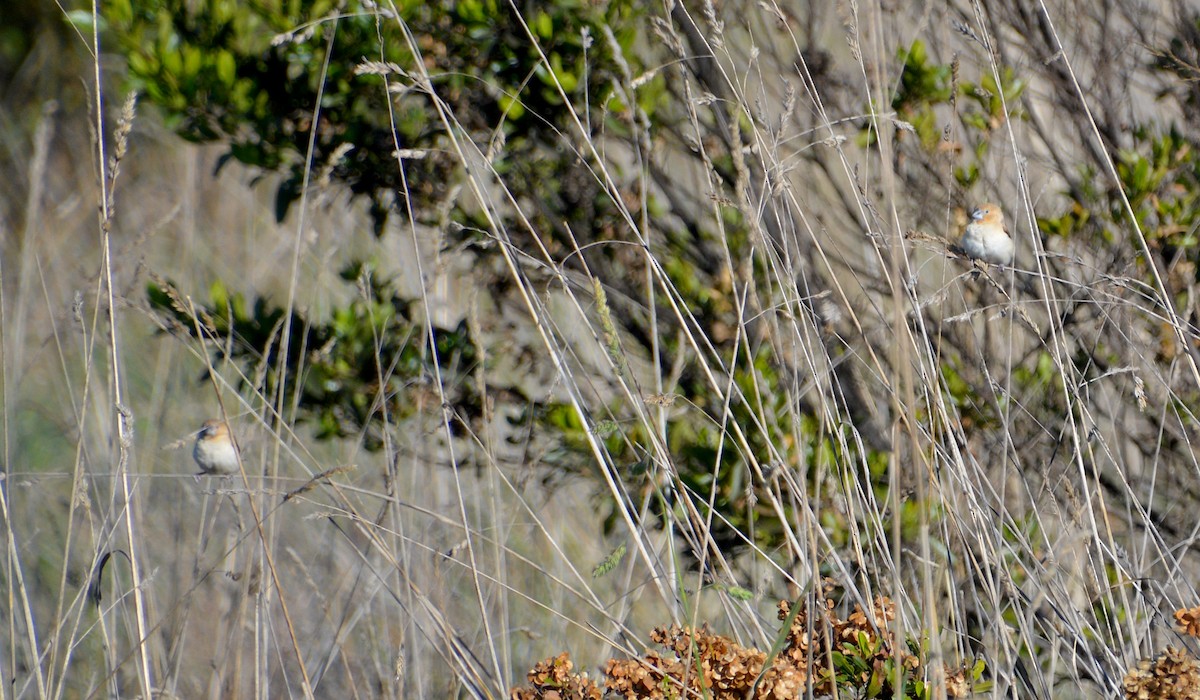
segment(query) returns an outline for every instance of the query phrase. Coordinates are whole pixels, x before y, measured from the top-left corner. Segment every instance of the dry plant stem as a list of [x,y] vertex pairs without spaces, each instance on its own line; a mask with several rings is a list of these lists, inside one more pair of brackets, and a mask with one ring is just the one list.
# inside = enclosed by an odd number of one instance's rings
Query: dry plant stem
[[[668,292],[665,296],[675,308],[676,314],[685,329],[685,336],[696,353],[702,358],[711,350],[705,337],[696,338],[691,329],[695,327],[695,320],[685,311],[681,312],[666,280],[661,279]],[[715,93],[724,94],[737,89],[722,63],[716,60],[704,62],[709,69],[701,74],[711,81],[704,86]],[[764,479],[763,471],[755,456],[749,449],[743,427],[736,423],[731,426],[735,439],[745,454],[756,479]],[[687,34],[699,44],[692,50],[699,55],[726,55],[708,44],[708,40],[700,31]],[[719,186],[712,163],[705,150],[704,139],[699,138],[700,154],[707,166],[706,173],[713,192],[719,192]],[[687,100],[692,127],[698,135],[705,133],[690,97],[690,82],[684,81],[684,90],[689,96]],[[741,147],[731,144],[731,151],[742,182],[746,182],[746,167],[741,157]],[[786,519],[782,503],[774,489],[766,492],[776,515]],[[707,374],[710,386],[719,398],[725,396],[722,387],[714,379],[708,364],[701,362],[700,366]],[[749,187],[739,186],[739,199],[747,211],[757,211],[758,205],[748,199]],[[685,29],[694,24],[682,5],[676,5],[675,12]],[[793,531],[789,529],[783,533],[793,551],[802,551]],[[815,522],[806,502],[794,504],[804,513],[804,523]],[[751,414],[755,421],[754,429],[764,432],[766,423],[761,416]],[[719,211],[714,208],[714,218],[724,237],[724,228]],[[826,533],[816,528],[809,531],[827,544]],[[772,451],[771,459],[782,464],[782,456]],[[844,562],[836,561],[835,565],[845,573]],[[724,82],[715,84],[716,75],[724,76]],[[774,235],[764,235],[764,241],[775,241]],[[752,216],[751,223],[757,228],[760,220]],[[789,275],[779,274],[778,278],[782,281],[790,279]],[[764,252],[770,254],[772,250],[770,245],[765,245]],[[790,265],[784,266],[789,270],[803,267]],[[652,263],[652,270],[658,274],[659,268]],[[739,133],[730,125],[730,134]],[[738,104],[746,104],[744,99]],[[774,450],[773,445],[767,447]]]
[[[1171,326],[1180,342],[1187,345],[1184,325],[1176,313],[1159,271],[1124,190],[1118,188],[1121,200],[1159,295],[1156,301],[1166,312]],[[1073,387],[1067,382],[1077,374],[1071,370],[1070,352],[1058,314],[1048,313],[1051,323],[1051,341],[1056,363],[1061,368],[1059,375],[1066,405],[1077,404],[1080,412],[1086,415],[1089,407],[1081,401],[1077,403]],[[1084,450],[1091,451],[1080,438],[1084,428],[1076,424],[1076,410],[1067,410],[1066,415],[1072,429],[1070,433],[1074,461],[1080,468],[1080,484],[1086,489],[1085,500],[1091,502],[1095,498],[1103,498],[1103,492],[1091,493],[1093,478],[1100,475],[1085,473],[1085,466],[1096,462],[1085,457]],[[1069,75],[1076,95],[1085,114],[1104,164],[1114,181],[1120,181],[1110,155],[1102,146],[1103,142],[1089,106],[1078,83],[1070,57],[1064,50],[1060,57]],[[1107,508],[1101,508],[1103,531],[1095,519],[1095,509],[1087,508],[1086,512],[1092,532],[1100,551],[1117,552],[1118,548]],[[984,31],[984,37],[996,85],[1001,85],[999,67],[994,58],[989,35]],[[1043,1],[1039,5],[1060,51],[1062,47],[1053,19]],[[1021,156],[1017,149],[1017,140],[1010,120],[1006,125],[1014,157],[1019,163]],[[1121,608],[1127,610],[1133,609],[1126,586],[1119,586],[1115,592],[1122,597]],[[1194,380],[1200,387],[1200,373],[1191,353],[1184,353]],[[1132,576],[1118,556],[1110,557],[1111,564],[1120,568],[1124,576]],[[1022,195],[1029,203],[1030,197],[1021,178]],[[1043,293],[1048,307],[1051,297],[1050,293]],[[1126,619],[1126,624],[1131,626],[1134,622],[1131,617]],[[1132,638],[1137,634],[1131,628],[1129,632]],[[1003,104],[1004,95],[1002,90],[999,96]],[[1027,206],[1026,211],[1032,213],[1032,206]],[[976,3],[976,13],[982,12]],[[1042,264],[1039,255],[1038,266]]]
[[[235,393],[236,389],[220,373],[216,372],[202,342],[199,346],[191,344],[186,346],[195,358],[205,364],[208,369],[208,376],[214,384],[218,399],[221,403],[221,414],[227,418],[229,414],[220,398],[227,393],[234,393],[242,404],[242,410],[253,410],[246,400]],[[366,520],[353,507],[338,484],[330,482],[331,493],[344,510],[360,528]],[[177,295],[172,298],[180,307],[186,309],[195,322],[193,330],[206,343],[211,342],[203,326],[199,324],[199,316],[191,300]],[[219,560],[224,561],[250,537],[257,537],[262,541],[262,533],[257,529],[247,532],[224,551]],[[304,465],[304,457],[311,459],[311,455],[300,455],[291,450],[283,439],[274,442],[278,447],[287,451],[289,458],[296,464]],[[246,385],[259,386],[260,382],[254,381],[246,375],[235,365],[230,365],[239,381]],[[282,501],[261,514],[261,522],[270,522],[275,512],[287,502]],[[274,420],[281,423],[282,419],[266,401],[266,397],[259,395],[258,398]],[[209,571],[196,581],[181,599],[185,599],[213,572]],[[387,554],[386,542],[369,533],[376,547]],[[315,690],[319,681],[318,676],[311,674],[310,686]],[[294,441],[297,437],[284,425],[289,440]],[[235,657],[238,664],[242,663],[241,657]],[[388,555],[390,560],[395,561],[394,555]],[[246,492],[251,492],[247,485]],[[213,682],[219,681],[214,677]]]
[[[490,642],[496,639],[491,628],[491,620],[486,607],[475,543],[467,512],[450,421],[450,413],[444,392],[444,386],[433,323],[434,316],[425,285],[421,285],[421,295],[426,324],[427,349],[433,359],[432,365],[440,406],[440,426],[447,438],[446,444],[451,464],[461,524],[465,534],[473,586],[485,637]],[[454,653],[450,665],[459,669],[461,679],[465,682],[480,685],[484,684],[468,654]],[[494,643],[488,643],[488,649],[492,668],[493,680],[501,684],[500,692],[511,683],[501,662]],[[414,250],[420,251],[415,218],[411,198],[405,197],[405,214]],[[437,107],[448,134],[454,139],[452,127],[446,121],[442,106],[433,90],[428,75],[423,72],[421,77],[424,81],[422,88]],[[412,35],[404,25],[394,3],[389,3],[393,16],[401,27],[409,49],[419,58],[421,54]],[[408,187],[399,136],[393,128],[392,137],[396,148],[397,166],[404,188]],[[441,623],[442,641],[452,650],[458,649],[460,642],[447,625]],[[403,577],[409,589],[418,596],[418,601],[427,602],[425,597],[396,562],[396,569]],[[426,278],[420,254],[413,257],[420,278]],[[395,122],[392,102],[389,98],[386,102],[393,123]],[[424,70],[423,63],[418,59],[417,63]],[[490,213],[485,204],[484,211]],[[434,618],[441,620],[440,614]]]
[[[1183,346],[1188,346],[1187,325],[1178,316],[1165,285],[1164,278],[1156,263],[1140,225],[1124,190],[1117,188],[1128,219],[1128,223],[1135,234],[1140,251],[1144,257],[1148,269],[1154,280],[1156,291],[1160,296],[1154,301],[1166,313],[1178,341]],[[1076,94],[1079,99],[1079,105],[1085,113],[1099,152],[1110,177],[1116,182],[1120,182],[1116,167],[1107,149],[1103,148],[1103,140],[1089,104],[1079,83],[1070,58],[1064,49],[1053,19],[1043,0],[1039,0],[1039,5],[1061,53],[1060,58],[1066,67]],[[1195,384],[1200,388],[1200,369],[1191,353],[1183,353]],[[1010,136],[1015,149],[1016,140],[1011,135],[1011,123],[1008,124]]]
[[[333,21],[330,29],[318,83],[317,100],[313,107],[312,122],[305,162],[291,264],[291,275],[284,315],[284,323],[280,336],[280,357],[287,357],[290,350],[291,328],[299,278],[300,257],[307,220],[308,194],[312,163],[321,112],[321,97],[324,92],[337,26]],[[268,536],[260,516],[260,506],[254,504],[254,496],[248,497],[262,545],[262,551],[272,576],[288,629],[296,659],[303,678],[303,691],[306,697],[312,698],[314,690],[285,600],[284,589],[280,584],[271,552],[274,536]],[[287,385],[286,376],[281,376],[276,386],[276,394],[270,402],[276,407],[276,427],[281,434],[284,421],[290,424],[295,417],[301,389],[300,380],[295,381],[290,410],[285,412],[284,402]],[[278,464],[281,441],[274,441],[275,453],[269,463]],[[260,633],[256,638],[256,644],[266,640]],[[303,354],[297,372],[302,373]],[[265,660],[265,655],[258,657]]]
[[[663,297],[672,307],[690,347],[701,358],[717,355],[705,337],[696,338],[692,330],[699,326],[689,312],[683,309],[656,260],[649,258],[647,270],[664,289]],[[740,449],[745,452],[755,479],[763,480],[763,470],[748,447],[748,442],[741,426],[737,424],[727,425],[731,397],[726,390],[737,389],[731,384],[723,389],[716,377],[716,372],[732,377],[732,371],[719,367],[714,371],[702,358],[698,365],[705,371],[710,387],[720,399],[724,407],[721,423],[721,431],[732,427],[734,437]],[[727,233],[720,213],[716,194],[720,189],[712,161],[708,155],[703,137],[704,129],[701,125],[692,96],[690,81],[685,80],[683,86],[689,107],[690,126],[695,130],[699,153],[706,167],[705,172],[712,195],[709,199],[713,208],[714,218],[723,240],[727,240]],[[738,184],[739,199],[748,211],[756,208],[749,200],[747,183],[748,175],[740,148],[734,147],[731,151],[739,177]],[[675,11],[684,27],[694,26],[683,5],[676,5]],[[690,501],[685,501],[684,506],[689,509],[689,523],[698,523],[705,519],[699,517]],[[715,550],[708,529],[698,534],[709,546],[696,548],[710,551]],[[773,509],[782,518],[784,511],[775,493],[769,492]],[[713,51],[701,33],[688,33],[705,47],[699,54]],[[671,457],[662,446],[666,444],[666,435],[657,447],[665,464],[671,464]],[[737,135],[736,120],[728,119],[726,125],[732,135]],[[754,428],[761,431],[765,424],[761,416],[753,415],[757,422]],[[724,92],[725,84],[705,86],[717,92]],[[794,548],[799,546],[789,530],[785,534]],[[719,63],[711,60],[712,65],[721,68],[721,75],[725,75]],[[772,461],[780,460],[780,455],[772,453]],[[745,337],[744,323],[738,327]],[[738,400],[744,401],[746,397],[738,395]],[[751,221],[757,227],[757,218]],[[718,71],[707,73],[715,76]],[[732,271],[732,260],[729,264]]]
[[[24,569],[17,544],[19,538],[13,528],[11,505],[11,468],[9,418],[12,414],[8,369],[12,356],[6,349],[24,337],[23,315],[19,311],[15,323],[9,314],[4,293],[5,286],[3,261],[0,261],[0,390],[3,451],[1,455],[4,467],[3,479],[0,483],[0,517],[3,521],[6,541],[5,562],[6,599],[9,612],[8,639],[11,665],[8,678],[17,678],[18,658],[17,651],[21,644],[18,640],[17,620],[21,617],[25,630],[28,658],[38,659],[39,646]],[[26,208],[28,213],[25,240],[32,240],[32,233],[41,216],[41,194],[44,182],[48,148],[53,121],[53,110],[45,109],[34,140],[34,152],[31,162],[30,190]],[[32,675],[40,697],[44,697],[48,690],[42,664],[34,662]],[[31,246],[23,254],[17,299],[22,298],[28,259],[33,251]],[[56,333],[55,339],[60,361],[63,357],[60,339]],[[59,609],[60,613],[65,585],[65,580],[60,584]],[[72,403],[73,414],[78,418],[78,408]],[[21,366],[19,354],[13,366]]]
[[[672,307],[681,326],[684,330],[685,337],[698,357],[705,357],[711,349],[706,338],[702,337],[697,339],[692,329],[696,327],[695,320],[688,311],[679,304],[672,292],[670,283],[654,258],[649,258],[648,267],[654,274],[666,292],[665,297]],[[743,427],[735,423],[731,426],[736,441],[746,456],[757,479],[763,479],[762,469],[749,446]],[[724,397],[725,393],[712,368],[706,363],[702,362],[698,365],[704,372],[710,387],[718,397]],[[784,517],[784,508],[777,498],[769,492],[771,499],[772,507],[780,517]],[[695,515],[694,506],[690,501],[685,501],[684,506],[693,510],[689,522],[696,523],[702,520]],[[789,530],[783,533],[795,548],[799,548],[793,532]],[[617,191],[610,178],[605,181],[612,191]],[[640,401],[631,401],[633,407],[641,411]],[[664,451],[663,458],[665,464],[670,464],[670,457]],[[817,531],[817,535],[826,541],[826,533]],[[845,573],[844,563],[839,561],[835,563]],[[755,426],[758,430],[764,430],[763,425],[759,424]],[[737,157],[740,149],[734,148],[733,153]],[[779,455],[773,453],[772,457],[778,459]],[[701,140],[700,147],[703,153],[703,141]],[[720,226],[720,216],[715,218]],[[702,537],[708,538],[708,533],[703,533]],[[675,10],[680,11],[682,6],[677,6]],[[614,493],[618,493],[615,487],[609,487],[614,489]],[[806,504],[801,504],[801,508],[806,508]],[[807,516],[811,517],[812,513],[808,511]],[[655,445],[661,450],[662,445]],[[722,368],[715,371],[723,372]],[[566,293],[571,294],[569,288]],[[696,128],[700,131],[697,123]]]
[[[586,416],[575,382],[571,381],[571,372],[561,351],[553,340],[542,316],[545,312],[527,287],[514,256],[513,248],[494,212],[494,205],[478,178],[474,176],[470,178],[470,184],[493,233],[502,243],[500,249],[540,337],[550,356],[559,375],[565,378],[571,404],[579,416]],[[621,515],[645,563],[655,574],[651,579],[665,602],[673,601],[674,597],[666,587],[657,562],[625,503],[619,496],[620,490],[613,472],[615,468],[606,458],[603,450],[598,443],[593,430],[586,433],[589,446],[612,493],[617,495]],[[416,65],[420,71],[421,86],[437,109],[451,143],[462,162],[472,164],[470,171],[475,172],[477,167],[486,167],[490,173],[490,165],[471,143],[458,138],[453,117],[433,90],[430,78],[424,71],[424,67],[419,60]],[[410,51],[420,55],[410,34],[405,32]],[[517,214],[532,233],[533,227],[523,218],[518,206]],[[548,264],[557,269],[549,255],[542,249]],[[473,547],[467,547],[475,570]],[[482,593],[476,580],[477,593],[482,605]],[[413,220],[410,210],[409,219],[411,229]],[[450,429],[447,421],[444,428]],[[471,149],[469,156],[465,149]]]
[[97,302],[103,295],[104,303],[96,303],[94,313],[97,317],[105,308],[108,318],[109,346],[112,376],[111,386],[118,441],[117,479],[122,499],[120,511],[125,522],[126,545],[130,563],[137,659],[138,677],[143,697],[150,697],[155,688],[152,681],[146,617],[146,609],[140,560],[139,531],[134,521],[134,504],[129,473],[130,451],[133,441],[131,416],[124,404],[123,385],[112,274],[111,231],[113,213],[110,175],[115,177],[115,162],[113,174],[106,171],[107,158],[104,140],[105,126],[103,87],[99,57],[99,4],[92,0],[92,45],[95,49],[93,64],[94,115],[100,207],[100,227],[102,261],[101,282],[97,292]]
[[[1127,216],[1127,221],[1135,235],[1146,266],[1153,278],[1158,296],[1155,302],[1165,313],[1180,345],[1187,348],[1192,344],[1187,335],[1186,322],[1179,318],[1164,280],[1124,189],[1117,188]],[[1109,151],[1103,147],[1103,141],[1091,110],[1080,86],[1070,58],[1066,51],[1062,51],[1061,59],[1069,75],[1080,105],[1087,117],[1087,121],[1109,175],[1115,182],[1121,182]],[[1084,446],[1079,439],[1080,433],[1079,429],[1072,431],[1073,449],[1081,471],[1081,482],[1086,488],[1092,481],[1083,470],[1088,463],[1083,453]],[[1108,515],[1108,508],[1103,508],[1102,512],[1104,519],[1104,530],[1107,540],[1105,550],[1116,553],[1118,549]],[[1196,386],[1200,388],[1200,372],[1193,353],[1184,351],[1183,356]],[[1038,4],[1060,51],[1063,47],[1054,22],[1043,0]],[[1132,609],[1127,587],[1120,586],[1117,593],[1122,596],[1122,609]],[[1054,345],[1061,350],[1060,365],[1065,367],[1069,364],[1065,343]],[[1132,576],[1119,557],[1113,556],[1110,563],[1120,568],[1124,576]],[[1093,519],[1092,527],[1098,541],[1101,535]],[[1010,136],[1015,151],[1016,141],[1008,125]],[[1064,394],[1071,395],[1071,387],[1064,386]],[[1064,370],[1061,374],[1064,384],[1068,375]],[[1136,633],[1130,628],[1129,633],[1131,638],[1136,638]],[[1094,518],[1094,510],[1088,509],[1089,517]],[[1125,623],[1131,627],[1134,621],[1128,618]],[[1069,417],[1074,421],[1074,412],[1068,412]]]
[[[770,260],[775,277],[784,288],[794,288],[794,270],[805,271],[804,261],[780,263],[770,244],[776,239],[764,232],[765,245],[763,250]],[[713,82],[719,74],[724,82],[704,85],[716,93],[725,93],[733,89],[738,105],[747,105],[751,101],[737,91],[738,84],[730,76],[730,72],[720,61],[710,61],[712,69],[705,73]],[[826,268],[833,269],[821,242],[821,237],[812,231],[803,215],[803,211],[792,190],[784,190],[784,195],[792,209],[799,214],[815,251]],[[762,471],[753,454],[747,447],[747,442],[741,426],[733,424],[734,433],[752,466],[757,478],[762,478]],[[725,52],[711,46],[703,35],[697,32],[693,35],[702,43],[693,50],[699,55],[728,56]],[[853,308],[845,289],[837,276],[830,276],[829,283],[836,289],[841,302],[846,309]],[[838,153],[848,182],[854,184],[853,170],[836,137],[833,142]],[[826,532],[817,525],[807,529],[826,549],[834,550]],[[867,350],[880,379],[887,385],[886,373],[872,346],[868,345]],[[708,166],[710,186],[717,190],[712,163],[704,149],[703,139],[699,145],[701,155]],[[824,114],[824,109],[814,86],[811,96],[813,103],[824,118],[824,125],[832,132],[832,123]],[[772,507],[781,519],[787,520],[784,507],[773,491],[769,491]],[[814,524],[818,521],[807,502],[795,504],[803,511],[805,523]],[[798,552],[805,551],[791,528],[783,533],[791,547]],[[863,221],[870,221],[868,206],[860,197],[853,200]],[[698,355],[705,356],[691,330],[693,324],[680,322],[688,329],[687,336]],[[822,410],[830,416],[836,412],[833,406],[828,404],[830,397],[822,391],[819,395]],[[858,602],[866,607],[873,595],[869,589],[864,592],[856,590],[852,592]],[[836,557],[833,563],[839,570],[848,584],[852,581],[846,563]],[[686,19],[685,26],[693,23],[684,6],[680,3],[674,10]],[[704,131],[693,108],[691,115],[693,128],[701,135]],[[864,332],[856,315],[849,313],[849,319],[861,336]],[[749,211],[757,211],[757,205],[745,199],[741,204]],[[736,164],[740,157],[740,147],[732,144],[731,148]],[[721,396],[721,388],[709,375],[710,387]],[[771,459],[783,463],[782,455],[772,452]],[[715,209],[717,225],[721,226],[721,217]],[[750,223],[757,228],[759,219],[753,217]],[[843,442],[842,449],[848,449],[840,435],[836,438]],[[855,551],[861,554],[863,550],[860,545],[855,547]],[[701,368],[708,372],[708,364],[701,363]],[[855,566],[862,569],[864,562],[859,561]],[[763,430],[763,424],[753,426],[759,430]],[[707,339],[702,337],[699,342],[707,344]],[[685,90],[690,90],[690,85],[685,82]],[[797,44],[796,49],[797,56],[801,53]],[[865,79],[865,67],[860,65]],[[689,96],[688,105],[694,104]],[[694,321],[689,314],[688,321]],[[775,446],[768,445],[773,451]],[[814,548],[807,551],[816,552]],[[675,298],[668,296],[673,302]]]
[[[23,365],[19,354],[5,351],[11,345],[17,349],[17,340],[24,337],[24,314],[19,312],[10,318],[4,293],[5,286],[3,261],[0,261],[0,440],[3,444],[0,460],[5,470],[0,485],[0,519],[4,524],[6,547],[4,568],[9,615],[8,628],[8,647],[10,651],[8,677],[16,679],[18,664],[17,650],[19,646],[17,624],[19,617],[24,621],[28,658],[37,659],[39,646],[19,551],[16,545],[18,538],[13,526],[10,505],[11,466],[9,421],[12,405],[10,400],[8,369],[10,360],[15,367]],[[48,103],[37,126],[30,166],[29,190],[25,209],[27,213],[24,240],[31,241],[41,218],[41,204],[48,148],[54,122],[55,109]],[[17,298],[24,298],[28,280],[33,278],[28,272],[31,248],[27,248],[22,260]],[[41,663],[34,663],[32,676],[37,685],[37,691],[43,698],[48,690]],[[58,600],[58,610],[61,617],[65,584],[62,580]],[[60,361],[63,356],[57,333],[55,339]],[[78,418],[78,412],[72,401],[73,414]],[[70,541],[70,526],[66,541]]]
[[[251,512],[262,549],[262,554],[271,577],[274,590],[278,591],[278,600],[298,667],[302,676],[302,689],[308,698],[314,698],[312,686],[293,621],[288,609],[285,595],[286,589],[281,583],[272,553],[272,548],[266,530],[260,507],[255,501],[242,456],[238,450],[238,464],[243,484],[247,493],[247,503]],[[220,388],[215,378],[216,374],[207,352],[202,352],[219,406],[222,420],[229,423],[229,415],[225,407]],[[199,326],[198,316],[192,301],[188,298],[188,309],[195,323],[194,328],[202,346],[206,343],[203,329]],[[254,658],[266,658],[265,650],[257,650],[261,652]],[[260,679],[261,684],[266,679]]]
[[[889,393],[894,416],[910,415],[917,407],[910,349],[915,344],[908,331],[910,325],[906,322],[909,285],[903,283],[911,275],[901,268],[903,254],[907,252],[895,205],[897,198],[891,131],[879,122],[879,114],[871,114],[878,137],[878,164],[885,210],[892,215],[890,231],[884,234],[892,241],[885,262],[891,292],[893,329],[905,329],[903,341],[893,344],[892,368],[896,373]],[[904,431],[909,443],[909,457],[918,462],[913,465],[919,498],[924,502],[926,477],[935,474],[926,459],[916,427],[909,421],[895,427],[893,432]],[[920,569],[925,594],[924,617],[927,621],[933,618],[933,592],[928,545],[928,519],[923,513],[920,523],[924,548]],[[871,67],[861,66],[867,76],[865,83],[871,105],[887,104],[888,82],[882,71],[882,62],[875,61]],[[889,454],[888,481],[888,496],[892,513],[897,514],[901,512],[899,471],[901,467],[898,449]],[[870,41],[875,42],[874,55],[885,55],[879,5],[872,5]],[[902,551],[901,517],[892,517],[890,551],[897,554]],[[902,607],[891,622],[893,639],[904,639],[904,617]],[[892,590],[904,590],[897,561],[889,562]],[[896,664],[894,686],[903,688],[901,664]],[[927,629],[937,629],[935,620]]]
[[[586,411],[562,351],[551,337],[543,316],[546,312],[527,286],[514,255],[514,247],[500,224],[490,199],[478,177],[470,177],[471,186],[493,233],[502,243],[500,249],[538,333],[567,389],[572,407],[586,421]],[[621,490],[614,472],[615,467],[606,456],[591,429],[585,432],[588,445],[611,493],[616,497],[621,516],[647,568],[654,573],[653,582],[665,603],[674,604],[675,598],[664,582],[676,580],[662,569],[657,557],[652,555],[650,546],[620,495]],[[490,165],[474,145],[457,137],[453,115],[447,113],[445,104],[432,92],[430,77],[418,61],[424,85],[437,109],[457,154],[463,163],[486,163],[487,171],[494,175]],[[521,222],[539,241],[534,229],[508,191],[504,190]],[[513,13],[521,23],[544,64],[550,65],[516,8]],[[644,420],[641,404],[622,380],[621,384],[632,407],[639,411],[638,420]],[[623,205],[620,210],[633,231],[639,230]],[[545,249],[541,248],[546,264],[558,271],[553,259]],[[582,306],[569,288],[564,284],[564,290],[581,311]],[[604,161],[594,149],[594,145],[588,140],[594,158],[602,165]],[[612,180],[605,171],[605,185],[616,191]],[[662,273],[650,258],[649,262],[655,267],[656,277],[662,282]],[[410,35],[406,34],[411,50],[417,51]],[[578,127],[583,128],[574,112],[570,112]],[[554,82],[561,95],[562,89],[555,76]],[[661,445],[655,444],[661,453]]]
[[[634,83],[635,79],[621,47],[608,24],[603,27],[605,41],[620,67],[628,92],[622,99],[636,111],[637,118],[631,122],[639,147],[636,151],[640,200],[641,204],[640,215],[641,230],[649,230],[650,173],[651,161],[648,157],[650,150],[650,119],[636,99]],[[654,272],[648,264],[643,271],[643,284],[646,296],[645,303],[649,313],[650,357],[660,357],[660,327],[658,315],[657,289],[654,283]],[[648,419],[648,432],[656,436],[658,444],[668,444],[668,414],[665,406],[659,406]],[[629,638],[634,637],[621,621],[625,619],[632,605],[633,600],[622,598],[622,609],[612,616],[614,630]],[[656,361],[653,365],[654,394],[661,395],[666,391],[662,365]],[[634,567],[628,565],[624,569],[626,577],[626,590],[635,573]],[[569,561],[564,552],[559,554],[563,561]],[[589,587],[589,592],[595,598],[595,594]],[[613,648],[621,646],[614,643]]]

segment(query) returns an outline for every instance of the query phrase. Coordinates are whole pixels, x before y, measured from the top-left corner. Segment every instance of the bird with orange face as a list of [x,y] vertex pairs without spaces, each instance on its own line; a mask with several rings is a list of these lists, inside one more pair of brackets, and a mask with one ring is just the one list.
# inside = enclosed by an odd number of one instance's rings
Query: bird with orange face
[[960,246],[962,250],[968,257],[992,264],[1011,265],[1015,255],[1015,244],[1005,228],[1003,214],[998,204],[988,203],[980,206],[971,212],[970,220],[961,237]]
[[239,472],[239,453],[228,426],[223,420],[207,420],[198,432],[192,455],[201,470],[197,476],[206,475],[228,476]]

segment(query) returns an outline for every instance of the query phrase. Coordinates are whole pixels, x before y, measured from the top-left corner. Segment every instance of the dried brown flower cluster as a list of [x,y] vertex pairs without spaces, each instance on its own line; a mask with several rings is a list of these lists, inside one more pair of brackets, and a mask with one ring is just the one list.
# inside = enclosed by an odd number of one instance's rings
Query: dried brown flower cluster
[[673,625],[652,631],[651,640],[668,648],[668,655],[652,652],[642,659],[624,660],[610,660],[606,666],[606,689],[628,699],[681,697],[683,688],[720,700],[751,697],[758,699],[795,698],[800,696],[807,676],[804,671],[788,663],[777,660],[758,683],[753,695],[748,695],[765,663],[767,654],[753,648],[747,649],[724,637],[712,634],[705,628],[695,629]]
[[[834,693],[835,681],[830,671],[832,650],[844,651],[844,644],[868,651],[861,654],[862,677],[852,680],[864,685],[873,679],[886,684],[892,682],[885,670],[889,664],[901,664],[911,678],[921,675],[921,659],[897,648],[887,623],[895,618],[895,604],[882,596],[875,601],[868,616],[859,606],[843,621],[833,613],[834,603],[827,598],[815,619],[807,608],[798,611],[789,628],[787,643],[764,672],[768,654],[754,648],[746,648],[725,637],[711,633],[706,626],[698,629],[675,625],[657,628],[651,634],[652,641],[666,648],[664,652],[651,652],[639,659],[610,659],[605,666],[605,691],[630,700],[688,697],[705,697],[723,700],[750,698],[769,700],[802,697],[809,684],[817,695]],[[565,654],[538,664],[527,676],[532,687],[512,689],[511,700],[600,699],[599,689],[586,678],[570,674],[571,663]],[[971,691],[970,675],[967,670],[946,671],[944,675],[947,697],[966,697]],[[792,611],[789,602],[779,603],[779,618],[786,621]]]
[[1174,616],[1177,623],[1187,635],[1200,638],[1200,606],[1189,609],[1180,609],[1175,611]]
[[1123,683],[1126,698],[1130,700],[1200,700],[1200,667],[1195,659],[1186,651],[1169,647],[1152,662],[1148,660],[1141,661],[1137,668],[1130,670],[1124,678]]
[[513,689],[510,694],[510,700],[601,700],[603,692],[585,675],[571,673],[573,664],[565,652],[557,657],[541,661],[526,675],[531,687]]
[[951,672],[949,668],[945,669],[945,678],[946,696],[950,698],[963,698],[969,696],[972,692],[972,679],[969,668],[963,667]]

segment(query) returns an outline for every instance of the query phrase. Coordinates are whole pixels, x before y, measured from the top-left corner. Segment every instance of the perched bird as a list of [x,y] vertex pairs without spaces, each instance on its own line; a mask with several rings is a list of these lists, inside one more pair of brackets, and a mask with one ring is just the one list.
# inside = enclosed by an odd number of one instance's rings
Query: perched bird
[[960,243],[961,250],[969,257],[993,264],[1012,265],[1015,253],[1015,244],[1005,228],[1003,214],[999,206],[988,202],[973,210],[970,215],[971,220],[964,230]]
[[238,449],[225,422],[218,420],[207,420],[197,434],[193,456],[201,471],[196,475],[219,475],[224,476],[239,473]]

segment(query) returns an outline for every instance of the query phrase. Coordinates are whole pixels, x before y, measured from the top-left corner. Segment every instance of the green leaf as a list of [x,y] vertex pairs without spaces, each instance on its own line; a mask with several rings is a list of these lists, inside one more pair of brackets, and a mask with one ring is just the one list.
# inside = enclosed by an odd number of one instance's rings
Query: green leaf
[[227,307],[229,303],[229,298],[228,291],[224,284],[221,280],[215,280],[210,286],[210,298],[214,309],[220,311],[224,311]]
[[525,108],[520,100],[507,94],[503,94],[498,97],[498,102],[502,110],[510,120],[519,120],[525,113]]
[[171,76],[178,76],[182,74],[183,70],[183,58],[181,54],[178,50],[168,50],[161,53],[161,65],[164,72]]
[[233,84],[236,78],[236,60],[231,52],[223,50],[217,53],[215,64],[217,75],[221,82],[229,86]]
[[564,68],[562,56],[559,53],[555,52],[550,55],[550,63],[554,76],[565,93],[573,93],[576,89],[578,85],[578,79],[576,75]]
[[539,11],[535,16],[531,26],[535,34],[544,39],[552,39],[554,30],[553,21],[549,14],[543,11]]

